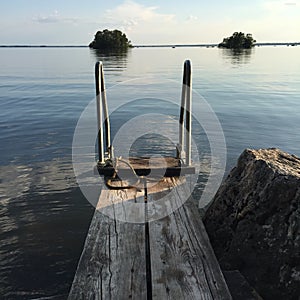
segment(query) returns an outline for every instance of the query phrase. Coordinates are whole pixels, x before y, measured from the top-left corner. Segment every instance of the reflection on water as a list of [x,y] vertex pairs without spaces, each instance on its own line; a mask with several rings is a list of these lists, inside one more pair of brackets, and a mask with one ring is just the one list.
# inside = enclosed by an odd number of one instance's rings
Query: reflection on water
[[127,57],[130,52],[131,54],[131,49],[107,50],[103,50],[90,48],[91,53],[93,53],[97,58],[106,57],[111,57],[113,61],[116,58],[125,58]]
[[246,64],[250,63],[252,55],[254,54],[254,48],[246,49],[226,49],[222,48],[221,51],[222,56],[226,61],[230,61],[231,64],[235,65],[239,65]]
[[165,135],[155,134],[145,134],[137,139],[132,145],[130,149],[129,155],[133,157],[139,157],[146,156],[144,157],[157,156],[176,157],[176,146],[172,140]]
[[0,296],[6,299],[30,299],[55,295],[59,299],[65,299],[70,286],[88,227],[88,223],[84,221],[91,218],[93,210],[81,194],[76,182],[70,162],[62,160],[54,160],[43,163],[37,163],[29,166],[23,165],[9,165],[0,167],[0,238],[1,242],[0,251]]
[[127,49],[118,51],[114,50],[114,51],[103,50],[95,49],[90,49],[91,54],[96,58],[96,61],[104,61],[105,63],[104,67],[107,68],[111,68],[109,67],[115,66],[116,68],[121,70],[126,68],[128,60],[128,56],[131,55],[131,49]]

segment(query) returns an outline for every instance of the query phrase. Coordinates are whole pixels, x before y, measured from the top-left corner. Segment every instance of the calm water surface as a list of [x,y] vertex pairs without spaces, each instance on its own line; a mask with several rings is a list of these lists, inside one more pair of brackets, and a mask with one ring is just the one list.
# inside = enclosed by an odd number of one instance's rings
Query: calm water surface
[[[118,99],[127,99],[129,93],[115,85],[130,80],[131,91],[139,100],[140,80],[155,79],[149,86],[143,85],[143,93],[147,95],[147,88],[163,99],[168,98],[176,83],[180,86],[183,61],[188,57],[193,62],[193,89],[207,100],[217,115],[222,125],[227,145],[227,171],[232,167],[243,148],[277,147],[300,156],[300,47],[260,47],[249,51],[239,53],[213,48],[185,48],[167,49],[145,48],[133,49],[126,55],[103,55],[86,48],[70,49],[13,49],[0,49],[0,241],[0,294],[2,299],[34,299],[44,297],[65,299],[70,287],[94,209],[82,195],[74,177],[72,166],[72,138],[78,118],[85,107],[94,98],[94,62],[100,59],[104,61],[107,86]],[[127,119],[149,110],[158,113],[162,111],[174,117],[178,111],[173,107],[166,107],[163,101],[133,101],[130,106],[126,105],[112,115],[114,133]],[[166,140],[157,143],[154,139],[149,148],[149,136],[147,147],[143,148],[145,141],[136,142],[136,151],[167,154],[173,145]],[[194,132],[199,131],[198,147],[203,155],[209,154],[209,146],[202,131],[196,128]],[[108,101],[111,92],[108,88]],[[201,183],[198,188],[200,194]]]

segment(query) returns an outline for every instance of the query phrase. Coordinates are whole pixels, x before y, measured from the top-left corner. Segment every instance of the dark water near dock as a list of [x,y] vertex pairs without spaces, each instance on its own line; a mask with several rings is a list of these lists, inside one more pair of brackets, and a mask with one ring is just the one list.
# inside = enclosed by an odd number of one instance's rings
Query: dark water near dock
[[[58,299],[65,299],[70,287],[94,209],[82,195],[76,181],[72,167],[72,140],[77,121],[86,105],[94,98],[94,62],[100,59],[104,61],[107,88],[113,87],[115,95],[126,98],[126,93],[114,86],[125,81],[149,77],[181,83],[182,63],[187,58],[191,59],[193,68],[193,89],[207,100],[217,115],[222,125],[227,145],[227,171],[233,166],[238,156],[244,148],[278,147],[300,157],[300,47],[260,47],[248,52],[236,53],[215,48],[160,48],[145,48],[133,49],[126,55],[102,55],[87,48],[19,48],[0,48],[0,169],[0,299],[31,299],[54,296]],[[140,106],[133,102],[129,111],[123,110],[115,114],[114,123],[117,127],[127,120],[130,113],[136,114],[147,109],[147,104],[141,102]],[[173,85],[151,84],[150,88],[163,98],[167,98]],[[170,143],[164,150],[155,144],[153,152],[169,151]],[[168,107],[160,107],[158,103],[153,112],[167,111]],[[209,152],[206,140],[198,147]],[[141,87],[138,83],[135,87],[137,97]],[[109,101],[110,93],[108,88],[107,95]]]

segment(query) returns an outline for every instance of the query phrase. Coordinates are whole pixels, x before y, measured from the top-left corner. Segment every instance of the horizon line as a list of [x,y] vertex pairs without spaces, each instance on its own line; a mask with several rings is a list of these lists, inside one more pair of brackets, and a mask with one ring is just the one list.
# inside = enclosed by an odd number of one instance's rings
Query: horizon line
[[[50,45],[44,44],[2,44],[4,45],[0,45],[0,48],[87,48],[90,46],[86,45],[58,45],[52,44],[54,45],[48,44]],[[200,44],[142,44],[132,45],[133,48],[160,47],[211,47],[215,47],[219,45],[219,43],[202,43]],[[254,46],[258,46],[279,45],[294,45],[292,46],[300,45],[300,42],[262,42],[260,43],[255,43]]]

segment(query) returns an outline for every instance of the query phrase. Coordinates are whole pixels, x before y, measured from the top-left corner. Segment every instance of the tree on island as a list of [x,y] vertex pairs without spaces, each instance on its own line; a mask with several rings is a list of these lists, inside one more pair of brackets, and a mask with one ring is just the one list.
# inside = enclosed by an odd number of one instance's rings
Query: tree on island
[[126,34],[118,30],[115,30],[111,31],[107,29],[106,29],[102,31],[98,31],[95,35],[94,39],[89,45],[89,47],[94,49],[109,50],[125,50],[131,47],[132,47],[131,43],[126,36]]
[[245,34],[241,32],[236,32],[231,36],[223,39],[223,40],[224,41],[217,46],[221,48],[238,49],[249,49],[253,47],[256,41],[256,40],[253,39],[252,34]]

